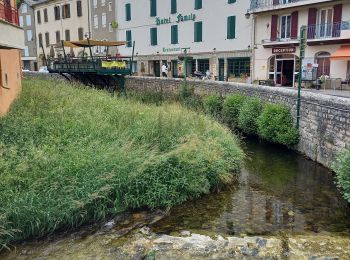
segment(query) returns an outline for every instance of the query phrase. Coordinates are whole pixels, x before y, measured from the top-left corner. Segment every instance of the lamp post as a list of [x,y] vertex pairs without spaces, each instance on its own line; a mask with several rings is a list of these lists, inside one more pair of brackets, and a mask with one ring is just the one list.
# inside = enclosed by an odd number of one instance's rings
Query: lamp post
[[300,49],[299,70],[298,85],[298,89],[297,108],[297,121],[296,126],[298,130],[300,126],[300,120],[301,116],[300,112],[301,106],[301,95],[302,75],[302,63],[304,58],[305,58],[306,38],[306,31],[307,27],[306,26],[302,26],[300,29]]

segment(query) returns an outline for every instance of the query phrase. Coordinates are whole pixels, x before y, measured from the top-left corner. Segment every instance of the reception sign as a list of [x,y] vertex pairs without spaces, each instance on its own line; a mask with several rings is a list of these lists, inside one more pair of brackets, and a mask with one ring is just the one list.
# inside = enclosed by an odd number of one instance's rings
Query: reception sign
[[296,47],[276,47],[272,49],[272,53],[275,54],[288,54],[295,53],[296,51]]

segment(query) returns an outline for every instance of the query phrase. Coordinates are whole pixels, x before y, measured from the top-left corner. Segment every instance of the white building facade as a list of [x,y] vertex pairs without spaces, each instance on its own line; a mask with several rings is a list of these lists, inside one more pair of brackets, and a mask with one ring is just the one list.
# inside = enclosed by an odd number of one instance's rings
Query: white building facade
[[118,28],[118,40],[125,40],[129,42],[128,46],[119,49],[121,55],[128,56],[132,54],[132,42],[135,42],[135,70],[139,75],[160,76],[160,69],[163,63],[167,63],[170,77],[179,77],[181,72],[181,57],[185,48],[189,48],[187,53],[194,59],[187,65],[187,72],[189,76],[195,71],[205,72],[209,70],[218,80],[247,80],[251,73],[251,41],[252,21],[246,18],[245,14],[250,5],[249,1],[243,0],[171,0],[167,1],[161,0],[119,0],[117,6]]
[[[254,80],[272,80],[276,85],[285,86],[295,86],[299,75],[300,65],[304,71],[306,66],[310,65],[314,71],[312,78],[318,78],[323,75],[335,79],[344,80],[349,77],[350,69],[350,0],[251,0],[251,8],[250,12],[255,25],[253,58],[254,62]],[[299,63],[300,53],[300,30],[302,26],[306,26],[306,45],[303,65]],[[334,57],[339,52],[348,52],[348,56]]]

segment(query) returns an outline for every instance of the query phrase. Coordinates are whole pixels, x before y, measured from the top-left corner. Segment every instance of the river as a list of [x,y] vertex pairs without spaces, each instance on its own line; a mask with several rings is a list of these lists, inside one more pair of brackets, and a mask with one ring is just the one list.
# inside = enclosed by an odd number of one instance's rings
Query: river
[[[211,237],[235,237],[239,238],[262,237],[270,238],[279,237],[302,237],[311,243],[314,238],[317,245],[317,239],[330,241],[324,247],[329,246],[328,252],[337,246],[343,250],[339,256],[344,257],[350,250],[350,207],[341,197],[334,183],[334,178],[329,170],[316,163],[305,158],[301,155],[283,147],[262,143],[257,140],[250,139],[242,142],[247,155],[242,172],[237,183],[217,193],[207,195],[200,199],[177,206],[168,211],[148,211],[128,212],[120,215],[104,224],[85,227],[78,231],[71,233],[56,234],[43,240],[27,242],[16,246],[17,249],[2,256],[6,259],[21,259],[54,258],[60,259],[85,258],[110,259],[144,258],[149,255],[152,242],[159,238],[173,236],[189,236],[189,234],[200,234]],[[141,243],[145,248],[139,252],[133,247],[126,245],[136,243],[138,248],[142,248]],[[124,247],[124,253],[117,248]],[[304,250],[309,250],[303,244]],[[134,255],[130,252],[135,249]],[[166,255],[165,250],[162,255]]]

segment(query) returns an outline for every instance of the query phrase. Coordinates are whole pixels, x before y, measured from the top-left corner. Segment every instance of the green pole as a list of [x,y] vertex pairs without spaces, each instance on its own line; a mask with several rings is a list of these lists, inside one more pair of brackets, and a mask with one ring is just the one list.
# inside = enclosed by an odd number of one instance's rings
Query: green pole
[[302,75],[302,63],[305,56],[306,38],[306,26],[302,26],[300,30],[300,51],[299,68],[298,87],[297,109],[297,119],[296,128],[299,129],[300,127],[300,121],[301,115],[300,111],[301,107],[301,95]]
[[182,48],[182,49],[184,52],[184,81],[186,85],[187,79],[187,55],[188,51],[190,48],[188,47],[186,48]]

